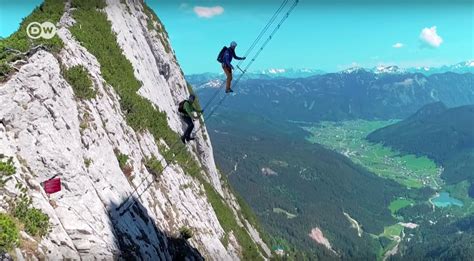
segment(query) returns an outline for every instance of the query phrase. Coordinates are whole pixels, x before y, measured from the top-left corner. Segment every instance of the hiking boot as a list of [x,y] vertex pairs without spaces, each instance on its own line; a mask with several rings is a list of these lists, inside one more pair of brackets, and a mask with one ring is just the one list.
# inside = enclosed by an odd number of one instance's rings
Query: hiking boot
[[230,93],[235,92],[231,89],[226,89],[225,93]]
[[187,141],[191,141],[196,139],[194,138],[190,137],[185,140]]

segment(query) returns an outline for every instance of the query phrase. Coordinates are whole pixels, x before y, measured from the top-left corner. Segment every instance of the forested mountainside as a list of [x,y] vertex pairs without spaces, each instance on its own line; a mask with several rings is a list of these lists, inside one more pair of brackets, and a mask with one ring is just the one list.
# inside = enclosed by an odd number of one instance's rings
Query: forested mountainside
[[[315,144],[307,143],[303,138],[309,134],[294,124],[275,121],[260,115],[235,113],[219,114],[209,125],[211,137],[217,150],[216,159],[229,178],[231,184],[251,206],[264,227],[272,237],[272,244],[294,252],[295,260],[314,259],[376,259],[378,254],[390,241],[384,233],[385,228],[399,222],[391,214],[389,208],[390,202],[400,197],[418,198],[426,201],[434,192],[430,189],[408,189],[390,180],[379,177],[360,166],[356,165],[344,156]],[[320,235],[316,240],[310,236],[312,229],[319,229]]]
[[466,180],[474,183],[474,105],[469,105],[458,107],[448,109],[443,103],[439,102],[426,105],[405,120],[378,130],[367,136],[368,140],[375,142],[379,142],[406,153],[411,153],[421,155],[426,155],[443,165],[445,169],[442,176],[446,181],[451,184]]

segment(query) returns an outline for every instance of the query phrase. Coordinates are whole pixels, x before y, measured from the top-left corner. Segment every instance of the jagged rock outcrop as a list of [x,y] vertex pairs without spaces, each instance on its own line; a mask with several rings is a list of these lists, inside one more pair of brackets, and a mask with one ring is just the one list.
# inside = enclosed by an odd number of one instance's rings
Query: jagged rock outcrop
[[[33,238],[22,232],[22,240],[29,242],[29,249],[17,249],[17,257],[57,260],[64,259],[124,259],[169,260],[186,256],[191,259],[234,260],[242,257],[242,247],[232,231],[226,232],[207,196],[202,182],[186,173],[179,164],[171,162],[156,179],[143,162],[152,156],[166,164],[160,148],[172,146],[163,140],[158,145],[154,136],[147,131],[135,131],[128,125],[120,106],[120,97],[104,79],[99,61],[73,37],[69,27],[77,23],[71,15],[70,3],[66,3],[64,13],[58,25],[57,34],[65,45],[57,55],[44,50],[38,50],[5,82],[0,84],[0,154],[13,158],[17,172],[2,190],[0,201],[0,213],[8,210],[7,200],[21,193],[15,184],[25,184],[35,207],[40,209],[49,216],[51,231],[44,238]],[[182,132],[183,127],[177,112],[176,104],[189,95],[186,82],[172,50],[166,50],[167,34],[147,29],[148,18],[142,1],[109,1],[103,10],[111,24],[123,53],[133,66],[135,76],[142,84],[138,93],[153,103],[156,109],[166,113],[169,127],[176,132]],[[260,238],[259,234],[243,216],[235,197],[223,183],[214,162],[212,147],[205,127],[197,123],[196,142],[186,148],[201,166],[203,177],[226,202],[238,224],[242,226],[256,244],[262,256],[268,256],[270,251]],[[87,69],[97,95],[91,100],[78,99],[60,71],[80,64]],[[39,183],[57,174],[62,178],[63,191],[48,196]],[[117,151],[128,156],[129,173],[125,176],[116,157]],[[189,227],[195,235],[188,241],[177,237],[180,227]],[[125,210],[116,208],[126,200]]]

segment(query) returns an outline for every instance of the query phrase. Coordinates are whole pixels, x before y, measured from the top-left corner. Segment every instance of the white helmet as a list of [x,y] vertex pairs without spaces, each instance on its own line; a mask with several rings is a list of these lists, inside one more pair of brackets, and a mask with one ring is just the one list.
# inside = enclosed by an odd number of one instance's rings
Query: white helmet
[[234,41],[232,41],[230,45],[230,47],[236,47],[237,45],[238,44]]

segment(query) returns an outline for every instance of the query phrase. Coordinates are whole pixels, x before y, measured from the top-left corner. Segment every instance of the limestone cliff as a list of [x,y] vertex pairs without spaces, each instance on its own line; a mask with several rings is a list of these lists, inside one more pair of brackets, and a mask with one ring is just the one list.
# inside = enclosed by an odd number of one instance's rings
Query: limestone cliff
[[[4,159],[12,157],[16,171],[1,189],[0,212],[9,213],[12,201],[22,193],[19,184],[26,188],[26,195],[32,199],[31,207],[39,209],[49,217],[49,232],[43,236],[32,236],[22,230],[20,241],[9,253],[15,258],[62,259],[128,259],[169,260],[186,256],[191,259],[232,260],[255,257],[268,258],[270,252],[257,231],[246,218],[233,194],[216,168],[212,148],[205,126],[196,120],[196,141],[185,147],[174,142],[184,128],[177,112],[177,103],[189,95],[188,86],[171,47],[164,27],[152,11],[141,1],[134,0],[120,1],[48,1],[34,12],[52,13],[44,10],[54,5],[62,7],[56,22],[58,49],[49,48],[48,42],[42,44],[46,47],[22,55],[22,59],[9,63],[13,69],[0,85],[0,152]],[[117,64],[105,64],[106,58],[100,48],[113,50],[114,44],[122,53],[117,59],[132,66],[134,81],[140,83],[136,91],[124,90],[129,86],[120,86],[121,72],[112,71]],[[92,98],[80,98],[64,72],[79,65],[86,70],[95,94]],[[39,183],[57,174],[62,180],[62,191],[48,196]],[[141,112],[141,108],[152,108],[154,115],[161,115],[166,125],[157,127],[147,118],[133,118]],[[104,38],[87,39],[102,30],[111,30],[110,39],[116,39],[111,48],[102,45],[100,40],[109,39],[107,34],[103,33]],[[178,233],[184,227],[194,232],[192,238],[186,240]],[[84,16],[96,22],[97,29],[92,30]],[[147,103],[139,106],[130,101]],[[102,23],[101,17],[106,18],[107,23]]]

